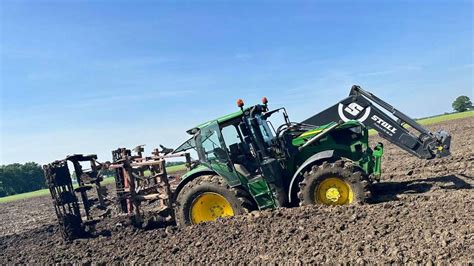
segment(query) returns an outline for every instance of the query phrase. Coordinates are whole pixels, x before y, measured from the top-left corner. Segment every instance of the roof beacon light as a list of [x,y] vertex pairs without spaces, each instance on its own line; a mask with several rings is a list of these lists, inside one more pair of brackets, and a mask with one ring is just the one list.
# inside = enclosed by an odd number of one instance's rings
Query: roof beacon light
[[237,106],[242,109],[243,109],[244,103],[242,99],[238,99],[237,102]]

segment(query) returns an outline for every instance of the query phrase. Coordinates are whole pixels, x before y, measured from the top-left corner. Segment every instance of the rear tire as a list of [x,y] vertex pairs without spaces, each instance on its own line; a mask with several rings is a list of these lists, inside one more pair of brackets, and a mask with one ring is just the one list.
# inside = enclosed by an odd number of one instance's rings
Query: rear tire
[[300,206],[317,204],[330,205],[345,205],[357,203],[362,204],[368,202],[371,196],[370,183],[368,178],[364,171],[353,163],[348,161],[339,160],[332,163],[326,161],[319,165],[313,165],[310,170],[304,173],[304,178],[299,184],[299,190],[298,195]]
[[194,179],[184,186],[178,195],[176,202],[177,206],[175,212],[176,222],[178,226],[184,226],[211,221],[221,218],[244,214],[257,208],[251,196],[244,190],[240,188],[232,188],[226,184],[223,178],[217,175],[203,175]]

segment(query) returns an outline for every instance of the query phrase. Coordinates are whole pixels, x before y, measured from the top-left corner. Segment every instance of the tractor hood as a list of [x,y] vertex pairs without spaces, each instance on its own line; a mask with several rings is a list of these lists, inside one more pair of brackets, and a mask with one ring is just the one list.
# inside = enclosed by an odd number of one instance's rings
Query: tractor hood
[[[310,139],[323,131],[327,128],[335,124],[335,122],[333,122],[320,126],[318,126],[306,131],[295,137],[292,141],[292,145],[297,147],[302,145]],[[337,129],[342,129],[359,126],[363,126],[358,122],[354,120],[351,120],[344,123],[337,127]]]

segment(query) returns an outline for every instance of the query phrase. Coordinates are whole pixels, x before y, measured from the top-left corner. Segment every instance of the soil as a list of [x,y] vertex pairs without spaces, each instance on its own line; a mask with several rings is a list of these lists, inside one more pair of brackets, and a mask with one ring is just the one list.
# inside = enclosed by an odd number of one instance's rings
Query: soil
[[75,240],[69,243],[64,242],[60,236],[49,196],[0,204],[0,264],[27,263],[97,263],[123,262],[128,263],[185,263],[189,262],[214,263],[218,262],[259,263],[277,262],[304,263],[394,263],[428,263],[433,262],[474,263],[474,177],[474,117],[440,123],[428,128],[435,129],[444,129],[452,134],[452,157],[427,161],[415,158],[376,136],[372,142],[382,141],[386,146],[383,164],[384,175],[381,182],[374,185],[375,195],[373,204],[334,207],[312,206],[288,209],[284,208],[271,211],[253,212],[248,215],[182,228],[172,226],[150,230],[141,230],[125,225],[124,218],[116,217],[106,219],[98,224],[96,237]]

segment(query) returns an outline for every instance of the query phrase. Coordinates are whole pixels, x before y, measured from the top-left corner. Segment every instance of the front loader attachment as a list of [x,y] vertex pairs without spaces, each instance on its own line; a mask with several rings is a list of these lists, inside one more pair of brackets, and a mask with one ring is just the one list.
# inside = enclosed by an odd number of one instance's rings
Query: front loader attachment
[[[406,151],[420,158],[429,159],[440,157],[444,157],[450,155],[450,147],[451,137],[447,132],[443,131],[431,132],[422,126],[414,120],[377,97],[371,93],[364,90],[358,86],[354,85],[351,90],[350,95],[335,105],[305,120],[301,123],[312,125],[320,125],[340,121],[346,122],[350,120],[355,120],[366,126],[375,130],[384,138]],[[413,128],[412,132],[403,126],[406,124]],[[396,121],[383,110],[387,111],[397,119]]]

